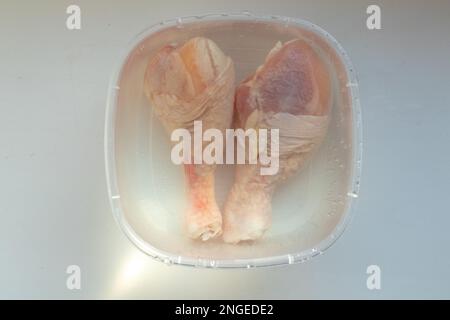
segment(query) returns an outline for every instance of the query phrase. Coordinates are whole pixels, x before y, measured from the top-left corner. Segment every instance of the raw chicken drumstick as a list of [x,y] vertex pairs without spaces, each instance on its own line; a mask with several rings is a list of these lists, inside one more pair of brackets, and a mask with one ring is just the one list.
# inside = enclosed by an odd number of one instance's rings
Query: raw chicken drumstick
[[[149,62],[145,77],[145,91],[156,115],[170,135],[176,129],[183,128],[189,130],[193,138],[194,121],[202,120],[202,129],[214,128],[223,131],[231,126],[233,107],[235,78],[233,62],[230,58],[226,56],[214,42],[208,39],[198,37],[187,41],[183,46],[168,45],[161,49]],[[194,154],[191,150],[192,164],[184,164],[189,205],[185,213],[185,223],[188,236],[194,239],[200,238],[206,240],[222,233],[222,216],[215,199],[214,182],[215,165],[193,164]]]
[[279,171],[274,175],[260,175],[261,163],[238,165],[234,184],[229,194],[224,211],[224,225],[223,238],[225,242],[234,243],[245,240],[254,240],[260,238],[271,222],[271,199],[277,185],[300,169],[311,152],[322,140],[326,133],[331,99],[331,85],[327,66],[315,50],[306,41],[298,39],[284,44],[278,43],[269,53],[263,65],[258,68],[255,74],[248,78],[237,88],[235,102],[236,126],[245,129],[279,129]]

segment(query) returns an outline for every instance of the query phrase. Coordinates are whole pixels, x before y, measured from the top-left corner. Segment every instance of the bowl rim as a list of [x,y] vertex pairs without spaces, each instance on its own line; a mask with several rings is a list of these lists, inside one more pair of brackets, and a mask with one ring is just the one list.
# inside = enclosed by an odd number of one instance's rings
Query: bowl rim
[[[342,234],[354,216],[355,209],[359,194],[362,165],[362,123],[357,74],[346,52],[333,36],[320,27],[306,20],[276,15],[256,15],[248,11],[234,13],[209,13],[201,15],[180,17],[161,21],[146,28],[137,34],[127,45],[119,57],[109,82],[105,114],[104,135],[104,149],[106,182],[110,204],[114,218],[120,228],[132,243],[144,253],[159,261],[169,264],[174,264],[195,267],[218,268],[246,268],[274,266],[301,263],[321,254],[333,245]],[[278,255],[260,258],[234,259],[219,259],[219,260],[181,256],[177,256],[153,246],[138,235],[126,220],[120,197],[116,174],[115,147],[115,136],[118,93],[120,89],[118,85],[122,69],[133,49],[152,33],[188,22],[209,21],[227,20],[246,21],[250,20],[280,23],[302,27],[324,39],[334,49],[345,68],[348,80],[347,85],[351,102],[352,118],[352,161],[353,167],[351,171],[350,186],[347,195],[349,197],[347,209],[332,232],[313,247],[297,253]]]

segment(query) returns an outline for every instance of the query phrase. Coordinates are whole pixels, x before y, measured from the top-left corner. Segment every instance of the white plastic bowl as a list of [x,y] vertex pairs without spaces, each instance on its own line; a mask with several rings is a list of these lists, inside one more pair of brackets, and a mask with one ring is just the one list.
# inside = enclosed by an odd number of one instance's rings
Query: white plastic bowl
[[[126,49],[119,66],[111,78],[107,104],[105,130],[105,154],[107,185],[114,217],[123,231],[134,244],[145,253],[166,263],[208,267],[251,267],[290,264],[305,261],[321,253],[333,244],[342,233],[349,221],[359,190],[362,148],[362,132],[357,80],[347,54],[333,37],[312,23],[297,19],[275,16],[256,16],[249,13],[234,14],[216,14],[174,19],[151,26],[139,34]],[[285,41],[301,37],[311,42],[331,64],[334,83],[334,102],[331,122],[326,139],[307,167],[279,188],[273,199],[273,225],[260,241],[236,245],[225,244],[218,240],[205,242],[190,240],[183,234],[181,225],[184,202],[184,180],[182,170],[171,162],[169,137],[155,117],[143,93],[143,77],[148,58],[157,50],[168,43],[185,41],[194,36],[204,36],[214,40],[225,53],[233,58],[236,69],[237,83],[257,68],[277,41]],[[222,204],[233,179],[233,167],[222,166],[217,171],[217,189],[218,203]]]

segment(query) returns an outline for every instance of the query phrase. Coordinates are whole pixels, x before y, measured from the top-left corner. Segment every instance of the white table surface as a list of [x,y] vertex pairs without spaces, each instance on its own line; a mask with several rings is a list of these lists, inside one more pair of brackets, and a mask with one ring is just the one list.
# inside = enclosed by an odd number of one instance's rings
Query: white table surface
[[[258,1],[254,0],[150,1],[78,1],[3,1],[0,5],[0,181],[0,298],[228,298],[450,298],[450,211],[449,207],[450,175],[450,1]],[[359,76],[364,136],[362,185],[356,213],[346,232],[328,252],[306,263],[286,267],[244,270],[207,270],[165,265],[155,261],[138,251],[117,227],[110,210],[105,183],[103,147],[104,113],[109,78],[124,45],[142,29],[162,19],[213,12],[243,11],[265,14],[285,15],[310,20],[328,31],[347,49]],[[365,27],[366,9],[369,4],[379,4],[382,11],[382,30],[370,31]],[[80,5],[82,13],[82,29],[77,31],[66,30],[66,7],[72,3]],[[82,290],[68,290],[66,268],[73,263],[81,267]],[[381,267],[381,290],[368,290],[366,269],[371,263]]]

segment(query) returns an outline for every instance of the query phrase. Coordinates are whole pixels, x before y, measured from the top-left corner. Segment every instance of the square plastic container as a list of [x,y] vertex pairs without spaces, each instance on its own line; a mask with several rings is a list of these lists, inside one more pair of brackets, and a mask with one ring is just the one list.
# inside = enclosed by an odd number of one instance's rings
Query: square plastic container
[[[105,131],[105,154],[107,183],[113,214],[121,229],[138,248],[149,255],[166,263],[208,267],[251,267],[290,264],[305,261],[321,253],[333,244],[342,233],[350,218],[359,189],[362,147],[362,130],[356,77],[348,57],[336,40],[325,31],[311,23],[302,20],[276,16],[256,16],[249,13],[234,14],[219,14],[180,18],[162,22],[141,32],[128,47],[111,79],[107,104]],[[162,47],[170,43],[182,43],[195,36],[211,38],[234,61],[237,84],[257,69],[276,42],[302,38],[310,42],[330,64],[334,95],[330,124],[326,138],[307,166],[300,172],[278,188],[273,199],[273,223],[262,239],[252,243],[226,244],[219,239],[205,242],[191,240],[186,237],[181,228],[182,214],[185,199],[183,170],[170,161],[170,144],[169,137],[153,113],[143,91],[143,77],[149,57]],[[224,165],[216,171],[216,189],[218,204],[222,205],[233,180],[233,167]]]

